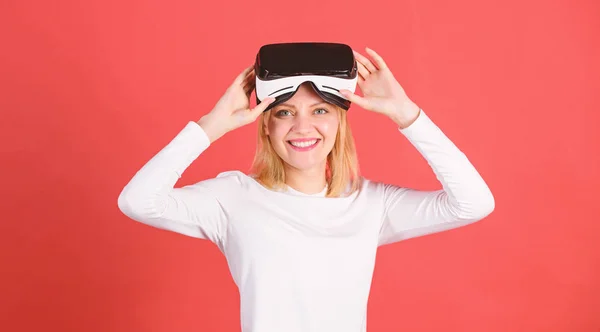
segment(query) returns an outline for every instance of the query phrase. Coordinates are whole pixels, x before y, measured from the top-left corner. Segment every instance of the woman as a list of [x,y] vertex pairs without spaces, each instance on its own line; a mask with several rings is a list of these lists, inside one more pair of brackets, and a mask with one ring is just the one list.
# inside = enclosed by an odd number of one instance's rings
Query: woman
[[[362,97],[348,91],[341,91],[347,99],[364,109],[385,115],[397,124],[400,133],[410,141],[428,162],[443,186],[442,190],[426,192],[367,180],[358,176],[354,147],[345,111],[324,101],[308,85],[302,85],[291,99],[266,111],[273,99],[265,99],[253,109],[249,109],[249,99],[254,87],[255,74],[251,66],[240,74],[211,111],[197,122],[189,122],[182,131],[138,172],[122,191],[118,201],[121,211],[134,220],[159,228],[211,241],[217,245],[226,257],[233,278],[240,291],[242,330],[246,332],[283,331],[365,331],[367,303],[377,246],[458,227],[481,220],[494,210],[494,199],[487,185],[467,158],[405,93],[381,57],[367,47],[369,58],[356,52]],[[213,142],[228,132],[252,122],[259,118],[259,147],[251,176],[237,171],[224,172],[217,176],[182,188],[174,188],[175,183],[188,166]]]

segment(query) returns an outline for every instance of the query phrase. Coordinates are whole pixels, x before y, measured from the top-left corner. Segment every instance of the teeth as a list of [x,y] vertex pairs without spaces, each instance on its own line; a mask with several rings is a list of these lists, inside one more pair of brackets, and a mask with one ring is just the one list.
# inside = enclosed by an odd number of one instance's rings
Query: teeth
[[290,141],[291,144],[297,147],[307,147],[315,144],[317,141],[315,138],[314,140],[308,141],[298,142]]

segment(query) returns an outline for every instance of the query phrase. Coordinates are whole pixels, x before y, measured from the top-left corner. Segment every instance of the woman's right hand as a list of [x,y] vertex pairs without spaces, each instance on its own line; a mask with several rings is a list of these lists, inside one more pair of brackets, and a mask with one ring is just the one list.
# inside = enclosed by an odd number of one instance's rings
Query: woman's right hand
[[232,85],[230,85],[224,94],[209,113],[205,115],[197,122],[206,133],[212,143],[213,142],[228,132],[253,122],[275,99],[273,98],[266,98],[254,108],[250,110],[250,96],[255,87],[255,74],[252,66],[248,67],[236,77]]

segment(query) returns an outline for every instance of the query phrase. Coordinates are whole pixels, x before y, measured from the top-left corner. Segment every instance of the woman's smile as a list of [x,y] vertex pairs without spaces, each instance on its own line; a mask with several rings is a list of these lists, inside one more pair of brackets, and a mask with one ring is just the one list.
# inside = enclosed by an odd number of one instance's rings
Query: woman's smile
[[303,139],[299,139],[289,140],[287,142],[292,148],[293,149],[297,151],[308,151],[316,147],[321,140],[322,139],[312,138],[307,138]]

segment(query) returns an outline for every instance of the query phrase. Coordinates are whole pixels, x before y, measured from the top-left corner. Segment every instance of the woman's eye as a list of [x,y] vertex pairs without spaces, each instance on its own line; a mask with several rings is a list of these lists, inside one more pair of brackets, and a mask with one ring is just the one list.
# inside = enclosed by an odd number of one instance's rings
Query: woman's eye
[[281,110],[276,113],[277,116],[286,116],[291,114],[289,110]]
[[325,109],[318,109],[314,111],[316,112],[314,113],[319,114],[326,114],[328,111]]

